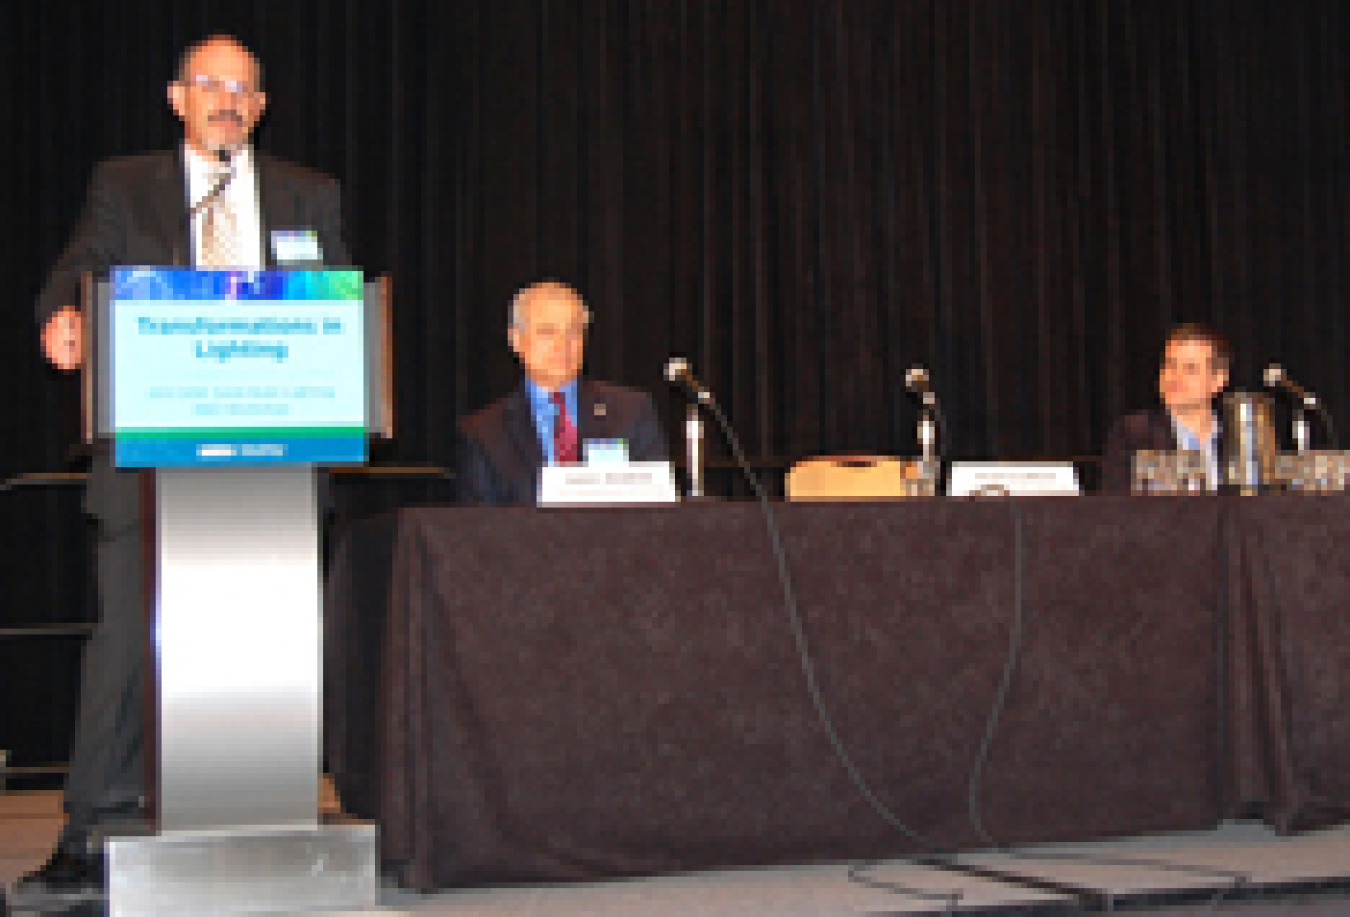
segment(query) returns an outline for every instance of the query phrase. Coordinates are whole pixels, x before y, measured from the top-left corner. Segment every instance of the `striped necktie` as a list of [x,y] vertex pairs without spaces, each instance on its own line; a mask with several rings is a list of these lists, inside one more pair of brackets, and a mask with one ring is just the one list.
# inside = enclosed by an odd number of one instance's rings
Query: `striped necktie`
[[234,175],[228,167],[215,176],[214,186],[204,203],[201,231],[201,253],[199,267],[238,267],[240,262],[237,250],[238,232],[236,216],[229,197],[225,191]]

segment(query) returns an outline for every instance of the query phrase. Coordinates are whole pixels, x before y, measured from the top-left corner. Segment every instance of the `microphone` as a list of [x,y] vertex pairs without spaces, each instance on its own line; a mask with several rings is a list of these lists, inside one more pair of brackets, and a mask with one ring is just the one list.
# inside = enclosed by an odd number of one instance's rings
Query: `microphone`
[[1282,388],[1291,393],[1301,400],[1304,406],[1310,409],[1318,408],[1318,400],[1316,396],[1292,380],[1278,364],[1271,364],[1264,372],[1263,380],[1266,386],[1272,388]]
[[934,421],[937,414],[936,395],[932,387],[930,376],[924,367],[917,365],[906,371],[905,378],[905,385],[908,390],[921,396],[924,407],[919,420],[918,429],[918,439],[921,451],[921,466],[926,474],[936,474],[935,466],[937,433]]
[[905,385],[908,390],[920,396],[924,405],[930,408],[936,407],[937,395],[932,386],[931,378],[928,372],[924,367],[917,365],[906,371],[905,378]]
[[693,393],[698,401],[705,404],[711,404],[713,400],[711,393],[693,374],[688,361],[681,357],[672,357],[667,361],[664,371],[665,379],[673,384],[681,385]]
[[931,380],[925,368],[916,365],[907,370],[905,377],[905,386],[910,391],[920,395],[932,394]]
[[[714,416],[725,432],[734,452],[741,461],[743,470],[749,473],[745,465],[735,436],[708,389],[693,374],[688,361],[681,357],[671,357],[664,367],[664,375],[668,382],[682,386],[695,396],[695,402],[688,406],[685,428],[686,459],[689,478],[688,498],[699,500],[705,497],[703,475],[705,453],[703,441],[704,437],[703,425],[699,405],[704,405]],[[752,489],[758,489],[758,483],[750,476]]]

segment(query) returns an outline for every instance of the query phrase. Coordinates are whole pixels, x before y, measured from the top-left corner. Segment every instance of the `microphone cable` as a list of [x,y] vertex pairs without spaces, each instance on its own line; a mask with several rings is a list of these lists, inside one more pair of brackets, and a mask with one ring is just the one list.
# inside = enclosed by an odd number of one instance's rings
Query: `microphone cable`
[[[751,468],[736,434],[716,400],[702,399],[725,436],[736,463],[750,487],[765,520],[794,643],[812,707],[832,748],[856,790],[885,824],[930,852],[857,862],[847,869],[850,882],[923,901],[942,902],[944,914],[954,914],[965,896],[962,890],[936,892],[874,878],[865,873],[887,862],[901,862],[1026,887],[1092,900],[1099,910],[1114,911],[1114,897],[1065,883],[959,862],[959,853],[929,838],[900,820],[873,790],[851,757],[826,707],[810,651],[780,531],[772,504]],[[967,791],[968,813],[977,837],[1001,855],[1029,860],[1079,862],[1094,865],[1143,867],[1192,875],[1222,878],[1231,881],[1207,901],[1206,910],[1214,910],[1227,895],[1251,883],[1249,873],[1152,859],[1096,856],[1087,854],[1043,854],[1015,852],[1002,845],[984,828],[979,799],[982,779],[1014,682],[1022,651],[1025,627],[1025,522],[1016,499],[1008,499],[1014,542],[1013,572],[1014,606],[1007,661],[970,774]]]
[[[1025,625],[1025,519],[1016,498],[1007,498],[1012,523],[1014,547],[1014,605],[1008,658],[969,779],[967,798],[969,820],[979,840],[989,846],[994,853],[1014,859],[1054,862],[1076,862],[1091,865],[1139,867],[1178,874],[1229,880],[1203,906],[1204,910],[1213,911],[1225,897],[1251,884],[1250,873],[1151,858],[1121,857],[1063,852],[1045,853],[1012,850],[997,841],[985,827],[981,811],[980,793],[983,776],[997,732],[1011,692],[1022,653]],[[1114,911],[1114,896],[1092,892],[1082,887],[1063,883],[1053,883],[1061,891],[1096,899],[1104,911]],[[1031,885],[1044,879],[1007,874],[1009,881],[1027,880]]]
[[1262,382],[1266,388],[1276,388],[1296,398],[1304,410],[1312,410],[1323,422],[1331,448],[1335,450],[1339,449],[1339,440],[1333,418],[1320,397],[1298,385],[1279,364],[1270,364],[1262,374]]
[[[943,866],[950,855],[942,846],[901,821],[876,794],[861,773],[840,736],[828,711],[819,685],[815,664],[812,659],[780,531],[771,502],[751,468],[737,436],[714,398],[701,401],[709,410],[726,438],[734,459],[750,487],[765,520],[795,647],[813,709],[833,751],[856,790],[887,825],[912,841],[936,852],[903,856],[894,859],[923,866]],[[848,878],[857,883],[919,900],[943,903],[943,914],[954,914],[964,893],[959,890],[936,892],[866,877],[862,874],[882,861],[868,861],[851,866]]]

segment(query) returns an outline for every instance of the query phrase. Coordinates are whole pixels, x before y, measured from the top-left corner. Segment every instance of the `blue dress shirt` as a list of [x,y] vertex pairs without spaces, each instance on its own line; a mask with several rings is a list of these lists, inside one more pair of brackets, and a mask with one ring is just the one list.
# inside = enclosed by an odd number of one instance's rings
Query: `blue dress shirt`
[[[546,464],[554,464],[554,433],[556,422],[556,410],[551,399],[551,394],[530,380],[525,380],[525,389],[530,405],[536,431],[545,456]],[[578,419],[578,382],[573,380],[562,387],[567,411],[578,434],[578,450],[581,446]]]
[[1205,457],[1208,483],[1208,489],[1212,490],[1216,489],[1220,481],[1218,445],[1220,430],[1220,421],[1216,415],[1213,419],[1210,436],[1207,441],[1202,441],[1187,427],[1169,413],[1179,450],[1201,451]]

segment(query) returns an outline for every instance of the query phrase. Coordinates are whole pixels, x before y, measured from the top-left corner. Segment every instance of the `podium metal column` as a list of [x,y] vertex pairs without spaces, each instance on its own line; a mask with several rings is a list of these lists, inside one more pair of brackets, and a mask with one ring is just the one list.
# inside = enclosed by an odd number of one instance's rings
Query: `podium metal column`
[[376,905],[378,892],[374,825],[320,825],[318,815],[321,694],[321,577],[316,474],[311,466],[158,470],[155,534],[158,548],[156,650],[159,666],[159,835],[109,840],[109,910],[112,917],[358,908]]

